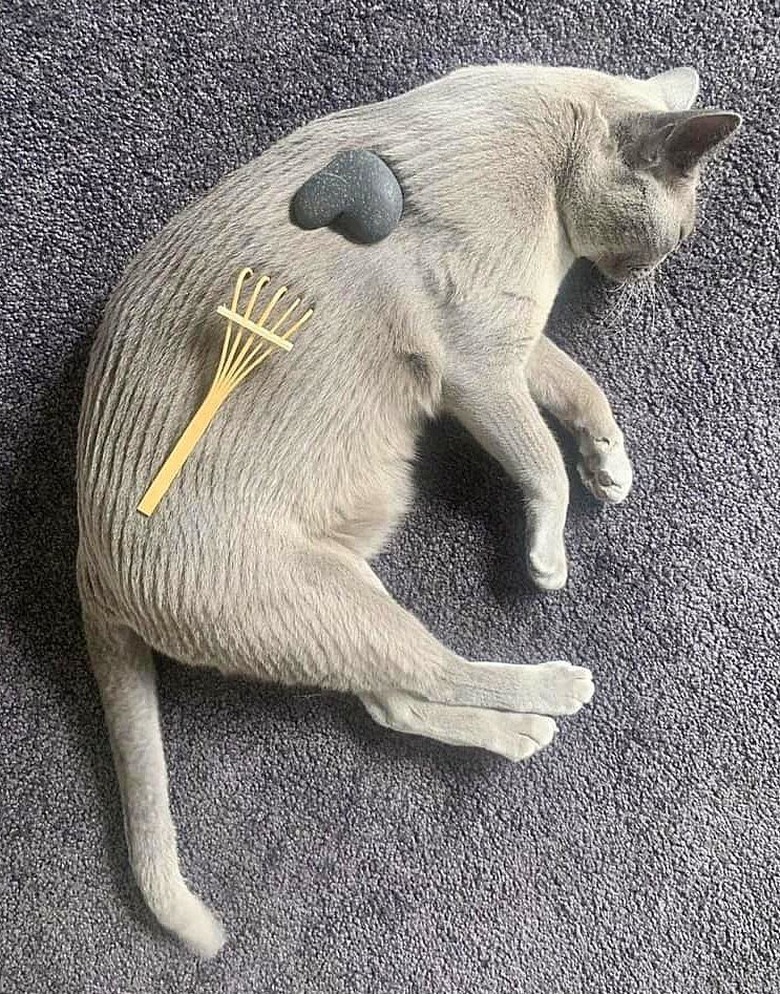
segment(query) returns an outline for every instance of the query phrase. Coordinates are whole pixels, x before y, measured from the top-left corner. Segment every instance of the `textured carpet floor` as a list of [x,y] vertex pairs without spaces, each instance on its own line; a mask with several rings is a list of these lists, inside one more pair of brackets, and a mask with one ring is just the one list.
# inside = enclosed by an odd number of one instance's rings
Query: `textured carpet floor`
[[[775,4],[713,0],[701,4],[597,2],[323,2],[9,2],[0,11],[0,530],[0,992],[438,992],[770,994],[780,989],[779,913],[778,478],[778,22]],[[161,663],[161,705],[183,861],[189,878],[225,919],[231,942],[217,961],[199,965],[157,929],[133,888],[126,862],[118,797],[95,688],[87,671],[75,592],[74,437],[87,350],[107,294],[134,250],[184,204],[298,124],[336,108],[401,92],[456,65],[503,59],[576,64],[642,74],[685,63],[699,66],[705,101],[743,112],[746,126],[708,174],[699,234],[667,268],[654,308],[634,302],[616,316],[602,282],[584,267],[574,274],[555,312],[553,334],[598,377],[613,400],[636,464],[636,490],[625,507],[601,509],[574,480],[568,539],[572,565],[569,589],[550,597],[530,593],[519,566],[520,501],[502,472],[451,424],[432,428],[422,447],[419,502],[377,567],[390,589],[452,647],[474,657],[532,661],[563,656],[592,667],[599,691],[592,707],[562,724],[555,745],[523,767],[377,729],[352,699],[256,688]]]

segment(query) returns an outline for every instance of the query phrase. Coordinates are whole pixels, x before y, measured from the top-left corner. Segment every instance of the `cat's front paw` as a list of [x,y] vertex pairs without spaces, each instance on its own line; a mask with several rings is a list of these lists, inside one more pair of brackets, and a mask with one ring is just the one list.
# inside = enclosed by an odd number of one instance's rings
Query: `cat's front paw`
[[529,575],[537,588],[547,591],[552,591],[560,589],[566,585],[568,577],[568,567],[565,549],[561,544],[557,548],[551,549],[543,547],[529,550],[527,565]]
[[580,446],[581,460],[578,466],[579,475],[585,485],[597,499],[612,503],[620,503],[626,499],[631,489],[633,478],[633,471],[626,452],[622,436],[611,439],[605,438],[589,439]]

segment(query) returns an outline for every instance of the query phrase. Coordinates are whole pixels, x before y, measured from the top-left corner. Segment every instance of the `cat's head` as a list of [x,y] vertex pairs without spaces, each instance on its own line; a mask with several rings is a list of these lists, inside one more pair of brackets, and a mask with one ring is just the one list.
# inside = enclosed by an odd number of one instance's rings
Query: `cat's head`
[[741,124],[741,118],[735,113],[716,110],[691,110],[698,92],[698,76],[692,68],[671,70],[646,81],[620,81],[614,91],[601,94],[595,112],[587,114],[579,130],[575,126],[575,141],[562,201],[564,223],[575,255],[591,259],[607,276],[620,281],[640,278],[648,274],[692,232],[695,220],[697,188],[701,166],[709,154]]

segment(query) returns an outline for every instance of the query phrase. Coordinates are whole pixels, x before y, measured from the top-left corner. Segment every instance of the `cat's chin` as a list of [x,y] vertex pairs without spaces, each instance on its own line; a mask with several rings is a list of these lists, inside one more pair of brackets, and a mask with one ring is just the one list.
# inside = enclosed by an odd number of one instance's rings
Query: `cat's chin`
[[614,263],[604,258],[593,260],[596,267],[610,282],[620,284],[641,282],[649,278],[655,269],[656,265],[649,265],[627,264],[622,262]]
[[611,283],[618,285],[633,284],[641,283],[647,281],[652,274],[653,270],[651,267],[640,271],[633,272],[626,275],[618,275],[601,270]]

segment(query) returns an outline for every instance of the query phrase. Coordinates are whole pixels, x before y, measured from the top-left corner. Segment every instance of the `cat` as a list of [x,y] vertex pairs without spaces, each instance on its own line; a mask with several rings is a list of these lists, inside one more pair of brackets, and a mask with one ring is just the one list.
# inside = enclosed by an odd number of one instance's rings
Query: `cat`
[[[584,482],[602,501],[622,502],[633,481],[624,439],[602,390],[543,334],[561,280],[577,257],[586,257],[615,281],[642,279],[692,232],[700,162],[741,123],[736,113],[692,110],[699,84],[695,70],[681,67],[643,81],[580,69],[497,65],[465,68],[391,100],[338,113],[304,126],[231,175],[173,219],[131,261],[105,310],[91,353],[79,426],[77,572],[88,651],[103,703],[123,802],[129,857],[140,889],[157,919],[201,956],[215,955],[225,938],[220,923],[188,887],[180,872],[159,723],[152,652],[238,676],[355,693],[376,721],[391,728],[522,760],[552,741],[556,716],[575,713],[594,693],[589,670],[560,661],[531,665],[467,661],[441,644],[389,596],[369,564],[409,505],[416,439],[426,421],[445,411],[457,417],[521,487],[527,506],[527,569],[540,589],[559,589],[568,577],[563,535],[569,490],[561,454],[539,411],[550,411],[577,439]],[[222,344],[223,322],[216,314],[243,265],[287,283],[316,303],[316,313],[289,356],[271,359],[229,398],[153,516],[137,513],[138,500],[208,389]],[[357,245],[330,228],[304,232],[290,221],[290,199],[303,182],[342,149],[372,149],[391,167],[404,192],[404,216],[389,238],[372,246]]]

